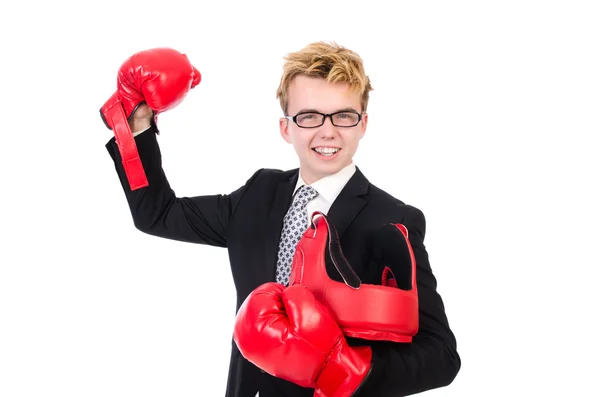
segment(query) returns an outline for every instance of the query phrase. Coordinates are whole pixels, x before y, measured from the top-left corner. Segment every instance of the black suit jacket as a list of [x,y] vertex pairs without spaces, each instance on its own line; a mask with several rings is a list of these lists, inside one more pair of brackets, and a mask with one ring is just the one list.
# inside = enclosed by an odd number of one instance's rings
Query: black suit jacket
[[[227,248],[237,295],[237,311],[246,297],[259,285],[275,280],[277,249],[284,216],[288,209],[299,173],[297,169],[286,171],[263,169],[256,171],[242,187],[229,194],[219,194],[194,197],[177,197],[169,184],[161,165],[161,155],[156,136],[157,130],[154,124],[151,129],[137,136],[135,140],[149,183],[148,187],[133,191],[129,188],[114,137],[105,145],[113,160],[129,205],[135,226],[143,232],[164,238]],[[372,371],[355,396],[402,396],[448,385],[452,382],[460,368],[460,359],[456,349],[456,341],[448,323],[442,299],[436,291],[436,280],[432,272],[424,244],[425,220],[421,211],[396,199],[370,183],[358,168],[327,213],[338,232],[344,254],[363,282],[377,284],[381,282],[381,266],[372,260],[372,246],[370,238],[376,229],[387,223],[403,223],[408,229],[417,264],[417,274],[420,314],[419,332],[410,344],[397,344],[389,342],[369,342],[349,339],[350,344],[369,344],[373,350]],[[266,374],[242,357],[233,340],[226,397],[254,397],[259,389],[261,397],[312,397],[313,391]],[[327,267],[330,277],[342,281],[329,262]]]

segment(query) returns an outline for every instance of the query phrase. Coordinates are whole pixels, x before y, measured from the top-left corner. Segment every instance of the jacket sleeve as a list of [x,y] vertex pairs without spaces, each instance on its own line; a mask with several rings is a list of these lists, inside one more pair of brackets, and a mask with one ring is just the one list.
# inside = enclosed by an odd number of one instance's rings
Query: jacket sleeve
[[225,247],[227,246],[227,234],[229,222],[238,204],[244,195],[248,187],[261,170],[257,171],[246,184],[230,194],[221,194],[192,197],[177,197],[175,193],[170,186],[162,166],[161,152],[156,137],[158,132],[156,125],[152,122],[152,128],[135,137],[135,142],[148,180],[149,186],[132,191],[129,186],[116,142],[114,137],[105,145],[113,161],[128,203],[135,227],[142,232],[155,236],[179,241]]
[[370,373],[353,397],[380,396],[406,396],[449,385],[453,381],[460,369],[461,361],[457,351],[456,339],[450,328],[442,299],[436,290],[437,282],[432,272],[424,242],[426,225],[423,213],[415,207],[407,206],[409,213],[403,221],[409,232],[409,238],[414,252],[417,265],[417,284],[419,300],[419,330],[411,343],[405,344],[386,342],[371,343],[373,354],[372,365]]

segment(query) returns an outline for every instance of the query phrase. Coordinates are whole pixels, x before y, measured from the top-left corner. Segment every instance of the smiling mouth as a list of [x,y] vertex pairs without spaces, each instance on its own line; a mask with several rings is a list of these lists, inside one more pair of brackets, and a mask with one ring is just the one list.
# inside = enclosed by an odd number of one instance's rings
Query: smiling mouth
[[312,148],[312,150],[321,155],[326,156],[332,156],[341,150],[340,148],[322,147],[315,147],[317,148]]

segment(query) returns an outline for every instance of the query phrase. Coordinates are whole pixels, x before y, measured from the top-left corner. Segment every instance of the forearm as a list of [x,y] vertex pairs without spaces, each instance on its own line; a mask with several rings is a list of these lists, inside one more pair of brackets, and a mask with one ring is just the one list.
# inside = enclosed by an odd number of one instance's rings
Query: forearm
[[388,343],[380,343],[372,345],[373,358],[371,372],[361,387],[353,397],[385,396],[405,396],[449,385],[454,380],[461,366],[460,358],[456,350],[456,345],[452,340],[444,339],[431,335],[421,334],[415,337],[412,343],[408,344]]
[[170,188],[162,170],[160,150],[156,141],[156,127],[152,126],[149,130],[131,129],[138,132],[135,141],[143,167],[150,186],[135,190],[130,189],[115,138],[113,138],[105,145],[113,161],[128,203],[135,226],[144,232],[148,232],[151,227],[157,223],[161,213],[171,206],[176,197],[174,192]]
[[[379,396],[405,396],[449,385],[453,381],[460,369],[461,362],[457,349],[456,337],[450,327],[442,298],[437,291],[437,281],[432,271],[424,244],[426,225],[423,213],[419,210],[408,207],[402,223],[408,228],[410,242],[416,262],[416,277],[419,302],[419,328],[411,343],[375,342],[370,344],[373,350],[373,362],[370,375],[354,397]],[[392,260],[391,265],[395,273],[402,274],[403,268],[395,268]]]

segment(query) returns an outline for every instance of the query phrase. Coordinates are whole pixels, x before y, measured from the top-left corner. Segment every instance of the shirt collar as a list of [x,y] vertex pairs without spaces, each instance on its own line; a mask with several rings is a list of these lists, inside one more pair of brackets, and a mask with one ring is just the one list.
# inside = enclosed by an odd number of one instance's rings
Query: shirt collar
[[[320,196],[324,198],[327,202],[332,203],[337,197],[341,191],[355,172],[356,167],[353,161],[350,164],[334,174],[324,177],[310,185],[312,187],[318,192]],[[300,174],[294,191],[294,194],[298,188],[306,184]]]

